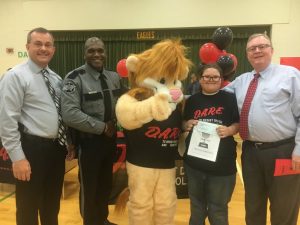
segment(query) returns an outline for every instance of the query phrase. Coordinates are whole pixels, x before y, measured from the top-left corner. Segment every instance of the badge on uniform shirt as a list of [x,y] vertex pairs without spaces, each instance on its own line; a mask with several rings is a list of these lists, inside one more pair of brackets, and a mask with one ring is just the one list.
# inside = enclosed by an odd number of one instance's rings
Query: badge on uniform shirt
[[65,83],[63,87],[63,91],[68,93],[72,93],[76,90],[76,86],[73,82],[69,81]]

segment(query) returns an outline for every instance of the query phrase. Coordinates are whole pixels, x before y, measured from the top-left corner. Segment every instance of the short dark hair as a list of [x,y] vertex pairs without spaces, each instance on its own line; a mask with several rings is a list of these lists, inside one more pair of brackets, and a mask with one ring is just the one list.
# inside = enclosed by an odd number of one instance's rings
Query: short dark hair
[[102,43],[103,45],[104,46],[105,46],[103,41],[101,41],[103,40],[97,37],[90,37],[92,38],[88,38],[85,43],[84,48],[85,46],[85,51],[88,49],[91,44],[96,43]]
[[223,77],[223,72],[221,68],[218,64],[214,63],[210,64],[202,64],[200,68],[200,65],[198,71],[198,76],[201,78],[205,70],[210,69],[208,68],[213,68],[217,70],[220,74],[221,77]]
[[29,32],[27,35],[27,43],[30,43],[31,41],[31,34],[34,32],[38,33],[49,34],[52,38],[54,43],[54,38],[50,31],[49,31],[46,29],[42,27],[37,27],[39,28],[35,28],[30,31]]

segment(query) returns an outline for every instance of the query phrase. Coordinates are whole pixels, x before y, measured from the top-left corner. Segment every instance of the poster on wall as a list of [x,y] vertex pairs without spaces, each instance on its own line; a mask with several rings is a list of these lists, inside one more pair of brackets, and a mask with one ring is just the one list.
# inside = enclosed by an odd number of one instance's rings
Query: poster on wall
[[280,57],[280,64],[283,65],[287,65],[292,66],[298,69],[299,71],[300,69],[300,57]]

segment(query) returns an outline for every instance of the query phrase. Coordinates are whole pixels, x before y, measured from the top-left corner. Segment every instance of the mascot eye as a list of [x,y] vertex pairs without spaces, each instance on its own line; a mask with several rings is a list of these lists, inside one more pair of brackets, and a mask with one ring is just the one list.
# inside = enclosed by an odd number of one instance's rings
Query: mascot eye
[[165,84],[165,82],[166,82],[164,78],[163,77],[160,81],[161,84]]

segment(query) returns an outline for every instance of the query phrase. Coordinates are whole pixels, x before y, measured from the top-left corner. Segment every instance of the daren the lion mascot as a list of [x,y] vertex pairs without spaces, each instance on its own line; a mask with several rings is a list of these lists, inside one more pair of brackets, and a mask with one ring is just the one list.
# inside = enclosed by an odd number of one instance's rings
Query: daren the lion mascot
[[122,210],[125,206],[126,202],[123,197],[130,192],[128,203],[129,225],[173,225],[177,198],[175,184],[175,157],[177,153],[178,141],[179,135],[181,131],[181,113],[177,104],[182,101],[184,96],[181,90],[181,81],[187,77],[191,62],[186,57],[186,48],[181,44],[180,40],[164,40],[154,45],[152,48],[138,54],[130,55],[126,61],[126,66],[128,70],[131,89],[125,94],[121,96],[117,103],[116,108],[117,119],[124,129],[125,136],[127,143],[127,158],[126,165],[128,176],[128,189],[121,193],[120,201],[117,203],[116,210]]

